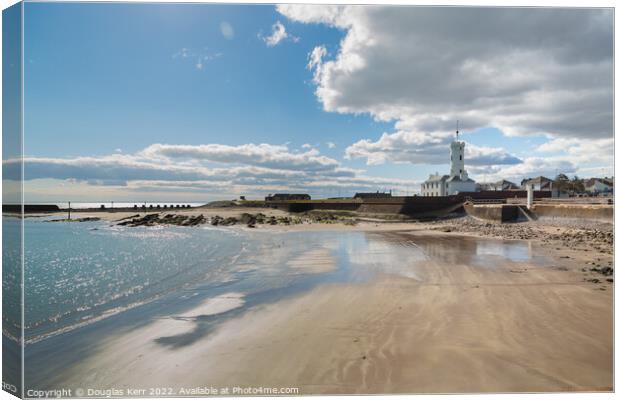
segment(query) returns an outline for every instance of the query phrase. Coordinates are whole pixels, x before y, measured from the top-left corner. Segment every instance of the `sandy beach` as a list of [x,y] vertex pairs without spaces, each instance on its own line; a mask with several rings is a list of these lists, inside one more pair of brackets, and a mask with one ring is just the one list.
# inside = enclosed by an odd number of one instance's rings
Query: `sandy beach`
[[[469,222],[472,232],[454,232],[456,226],[468,226],[461,221],[440,223],[411,223],[305,224],[286,226],[261,226],[251,231],[273,235],[294,232],[363,232],[375,246],[359,256],[360,273],[374,268],[370,281],[319,284],[300,294],[253,306],[212,326],[209,321],[245,305],[243,295],[235,292],[221,294],[179,314],[150,320],[133,330],[123,330],[105,337],[90,355],[60,371],[49,384],[66,387],[127,388],[167,387],[174,393],[193,387],[295,387],[302,394],[608,391],[613,390],[613,280],[591,269],[612,264],[610,247],[585,252],[571,244],[567,237],[576,227],[529,224],[497,229],[480,222]],[[288,261],[286,274],[320,274],[335,270],[338,262],[329,246],[302,252]],[[530,236],[558,234],[555,240],[502,240],[501,229],[515,232],[527,228]],[[423,260],[405,257],[389,259],[394,248],[422,250]],[[528,255],[525,259],[511,257],[502,246],[508,243],[518,244],[518,252]],[[111,221],[125,217],[121,214],[95,213]],[[391,267],[375,267],[375,259],[389,260]],[[232,215],[246,210],[225,210]],[[406,274],[394,270],[401,268],[411,272]],[[249,229],[241,226],[223,229]],[[222,209],[212,211],[222,216]]]

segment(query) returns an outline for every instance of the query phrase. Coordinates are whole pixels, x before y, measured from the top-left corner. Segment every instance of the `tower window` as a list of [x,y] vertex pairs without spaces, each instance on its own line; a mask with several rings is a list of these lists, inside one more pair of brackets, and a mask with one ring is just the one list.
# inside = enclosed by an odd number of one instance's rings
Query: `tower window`
[[459,156],[460,160],[462,160],[462,155]]

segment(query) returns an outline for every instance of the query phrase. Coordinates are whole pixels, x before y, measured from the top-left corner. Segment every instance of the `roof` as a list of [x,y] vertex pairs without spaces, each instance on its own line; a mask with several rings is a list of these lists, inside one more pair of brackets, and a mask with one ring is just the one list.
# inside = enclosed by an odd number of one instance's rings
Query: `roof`
[[587,187],[594,185],[597,181],[608,186],[613,187],[613,181],[611,181],[607,179],[596,178],[593,178],[589,179],[584,182],[584,186],[589,186]]
[[430,175],[428,179],[424,182],[430,182],[443,181],[449,178],[449,176],[447,175]]
[[543,176],[533,178],[524,180],[527,183],[536,183],[551,182],[552,180]]

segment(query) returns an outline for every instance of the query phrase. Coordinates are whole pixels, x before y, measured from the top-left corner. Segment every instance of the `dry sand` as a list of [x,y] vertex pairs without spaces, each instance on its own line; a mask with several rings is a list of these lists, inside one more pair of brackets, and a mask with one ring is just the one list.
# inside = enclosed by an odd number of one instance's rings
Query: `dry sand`
[[[417,280],[386,274],[366,284],[326,284],[302,295],[264,306],[256,306],[240,316],[223,323],[211,334],[183,347],[163,346],[155,341],[163,337],[191,332],[195,327],[192,319],[204,313],[236,306],[242,300],[236,294],[187,311],[182,318],[158,319],[137,330],[108,337],[97,352],[61,377],[65,386],[127,388],[161,386],[174,382],[176,387],[215,386],[299,387],[301,394],[334,393],[408,393],[562,391],[610,391],[613,384],[613,319],[612,308],[613,284],[608,291],[583,280],[582,258],[560,258],[565,254],[532,244],[534,252],[547,254],[553,267],[498,262],[489,268],[473,267],[457,248],[442,261],[433,259],[423,264]],[[392,241],[406,243],[421,232],[405,233],[383,233]],[[423,236],[448,244],[455,234],[425,232]],[[320,259],[326,266],[325,255],[318,251],[305,257]]]

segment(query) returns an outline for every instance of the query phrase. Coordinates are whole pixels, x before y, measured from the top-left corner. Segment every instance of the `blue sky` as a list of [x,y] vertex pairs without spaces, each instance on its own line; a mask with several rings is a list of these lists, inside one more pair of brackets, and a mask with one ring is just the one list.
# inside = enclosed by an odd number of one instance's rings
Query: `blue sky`
[[[431,52],[419,57],[410,43],[396,47],[393,35],[439,35],[431,25],[427,31],[407,31],[419,16],[412,7],[404,13],[369,9],[283,8],[267,5],[108,4],[25,3],[25,143],[27,192],[34,201],[59,200],[65,197],[88,201],[104,196],[127,200],[196,200],[233,197],[242,194],[258,197],[273,191],[302,190],[318,195],[351,194],[357,190],[393,189],[411,194],[432,171],[447,172],[448,146],[456,119],[462,120],[463,138],[468,144],[469,172],[476,180],[514,179],[559,171],[570,175],[612,170],[609,153],[594,162],[582,153],[608,148],[612,134],[594,124],[596,148],[583,145],[591,132],[554,131],[551,120],[533,112],[500,110],[500,115],[483,115],[488,106],[474,105],[489,96],[476,77],[496,58],[482,51],[458,69],[459,80],[472,64],[478,69],[471,79],[454,87],[454,98],[463,98],[462,104],[453,104],[449,75],[440,79],[418,70],[435,59]],[[509,103],[528,103],[532,90],[507,96],[505,87],[517,87],[511,82],[492,92]],[[437,98],[421,97],[424,85],[436,78]],[[266,43],[280,22],[286,34]],[[591,54],[596,67],[605,68],[605,56]],[[566,92],[566,88],[552,87],[540,97]],[[587,82],[574,90],[587,98]],[[530,44],[516,43],[532,53],[548,49],[530,49]],[[490,71],[511,78],[513,70]],[[311,53],[322,54],[310,67]],[[521,29],[519,16],[515,16],[515,30]],[[584,14],[577,18],[586,21],[593,16]],[[430,18],[446,18],[434,11]],[[543,144],[549,144],[546,152],[538,152]],[[565,67],[559,60],[553,67]],[[602,109],[602,119],[610,118]],[[594,99],[592,108],[602,102]],[[533,154],[546,162],[537,162]]]
[[[368,117],[355,117],[323,112],[313,93],[311,74],[306,68],[307,56],[315,42],[310,40],[268,48],[256,35],[261,31],[268,32],[279,17],[272,6],[138,5],[59,5],[38,3],[27,5],[26,68],[26,92],[28,116],[28,153],[56,156],[108,154],[120,146],[125,151],[138,151],[147,143],[175,141],[186,144],[218,143],[237,144],[252,142],[284,143],[290,141],[294,147],[308,142],[333,140],[344,132],[357,132],[362,135],[376,134],[382,129]],[[301,36],[336,45],[343,34],[335,29],[297,24],[294,31]],[[201,55],[221,55],[205,63],[202,70],[196,68],[196,57],[173,58],[183,48]],[[234,28],[234,38],[226,39],[219,30],[221,22],[227,22]],[[58,143],[52,139],[59,136],[70,143]]]

